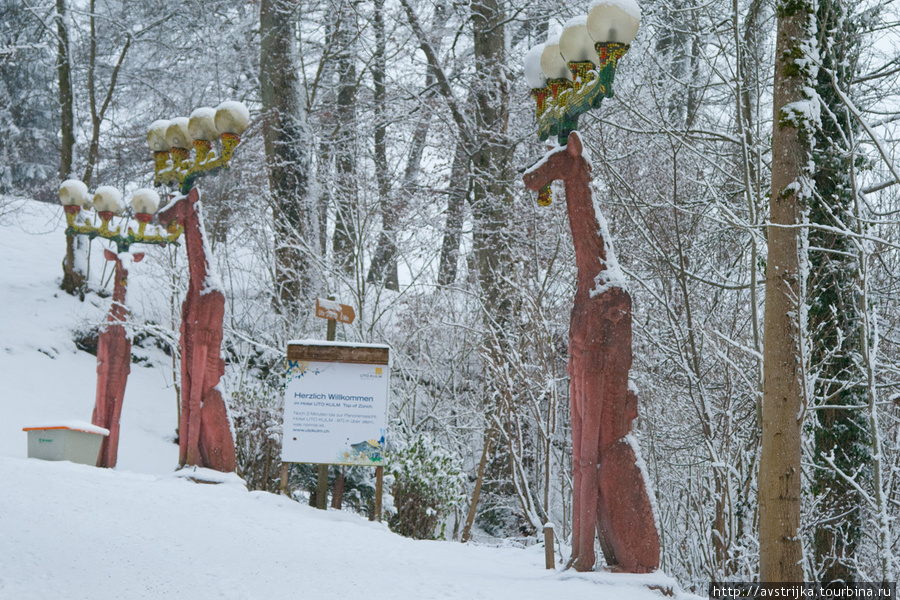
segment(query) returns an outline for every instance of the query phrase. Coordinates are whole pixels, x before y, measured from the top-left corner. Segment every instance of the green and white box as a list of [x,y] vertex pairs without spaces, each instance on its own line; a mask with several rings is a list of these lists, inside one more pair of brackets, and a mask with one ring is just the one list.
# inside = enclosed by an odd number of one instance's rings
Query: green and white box
[[28,434],[28,457],[52,461],[59,461],[64,460],[76,463],[96,466],[103,438],[110,434],[107,429],[83,422],[67,422],[40,426],[23,428]]

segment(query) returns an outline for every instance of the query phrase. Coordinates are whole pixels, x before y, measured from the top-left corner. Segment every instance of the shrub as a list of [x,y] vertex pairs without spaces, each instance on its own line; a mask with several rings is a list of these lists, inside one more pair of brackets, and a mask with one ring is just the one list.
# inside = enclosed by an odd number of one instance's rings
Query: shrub
[[417,539],[443,539],[443,526],[436,536],[436,531],[443,518],[457,505],[464,501],[464,476],[460,459],[434,443],[429,436],[420,434],[413,442],[397,452],[387,451],[388,470],[394,481],[391,488],[395,510],[388,520],[389,527],[400,535]]

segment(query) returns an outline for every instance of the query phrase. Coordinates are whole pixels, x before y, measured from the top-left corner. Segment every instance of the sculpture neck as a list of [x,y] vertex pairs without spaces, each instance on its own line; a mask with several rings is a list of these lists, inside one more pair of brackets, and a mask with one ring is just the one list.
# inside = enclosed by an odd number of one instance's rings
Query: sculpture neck
[[607,268],[605,246],[595,209],[590,184],[591,178],[589,165],[582,157],[572,159],[574,163],[564,178],[567,208],[576,258],[577,274],[577,295],[587,294],[596,286],[595,279],[598,274]]
[[121,260],[115,259],[115,278],[113,290],[112,303],[107,318],[107,322],[112,323],[120,323],[125,321],[127,315],[126,298],[128,271],[123,264]]
[[186,248],[189,258],[190,282],[204,282],[208,274],[208,269],[205,239],[205,230],[199,215],[199,207],[195,204],[189,204],[185,212],[184,221],[184,232]]

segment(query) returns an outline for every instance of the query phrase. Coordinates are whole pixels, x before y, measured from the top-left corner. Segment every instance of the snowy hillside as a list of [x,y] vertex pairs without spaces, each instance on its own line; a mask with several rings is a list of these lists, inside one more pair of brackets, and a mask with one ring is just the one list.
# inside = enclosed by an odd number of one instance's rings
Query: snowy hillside
[[[660,574],[645,577],[543,570],[543,547],[503,548],[410,540],[390,533],[385,525],[371,523],[354,514],[336,511],[325,513],[269,493],[247,491],[236,476],[219,485],[200,485],[174,475],[178,449],[172,442],[176,413],[166,370],[133,365],[123,409],[119,467],[114,470],[27,459],[25,427],[60,420],[89,420],[93,404],[96,358],[75,348],[71,331],[103,319],[106,301],[90,295],[83,303],[58,291],[59,265],[65,249],[60,207],[25,201],[0,219],[0,331],[2,335],[0,366],[4,390],[0,404],[0,536],[0,599],[58,598],[111,599],[138,598],[369,598],[550,599],[606,598],[629,599],[661,597],[646,585],[675,586],[675,582]],[[135,293],[141,293],[140,269],[131,275]]]

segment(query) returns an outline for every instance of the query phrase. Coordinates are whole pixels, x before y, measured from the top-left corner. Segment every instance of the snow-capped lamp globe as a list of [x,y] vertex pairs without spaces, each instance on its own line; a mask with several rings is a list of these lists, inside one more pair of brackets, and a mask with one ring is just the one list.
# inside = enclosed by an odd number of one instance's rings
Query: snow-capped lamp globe
[[93,207],[102,219],[109,220],[115,215],[120,213],[124,210],[125,206],[122,200],[122,196],[118,189],[111,186],[99,186],[96,190],[93,197]]
[[541,58],[544,47],[544,44],[538,44],[530,49],[526,54],[523,62],[525,79],[531,90],[531,94],[536,102],[537,115],[540,116],[546,108],[546,101],[550,91],[547,85],[547,78],[544,74],[541,68]]
[[238,136],[242,135],[246,130],[249,124],[249,112],[247,108],[243,103],[235,101],[222,102],[216,109],[215,116],[215,124],[220,134],[230,134]]
[[135,191],[132,196],[131,203],[133,209],[137,220],[146,223],[150,222],[153,216],[158,210],[160,203],[160,196],[155,190],[147,188],[142,188]]
[[630,49],[630,44],[636,36],[640,23],[641,9],[635,0],[595,0],[591,5],[587,18],[587,31],[595,43],[595,49],[599,59],[598,68],[604,89],[604,97],[612,97],[614,76],[618,61]]
[[165,134],[166,140],[171,149],[175,149],[190,150],[193,140],[189,131],[189,119],[186,117],[178,117],[171,120]]
[[147,226],[153,218],[154,214],[158,211],[160,203],[160,196],[155,190],[147,188],[141,188],[132,193],[131,204],[134,213],[134,217],[139,223],[138,236],[143,236]]
[[[99,186],[95,191],[92,204],[94,209],[97,213],[101,220],[101,231],[105,233],[108,232],[108,225],[113,216],[121,213],[125,207],[120,191],[112,186]],[[109,232],[114,235],[118,233],[118,230]]]
[[582,15],[571,18],[564,26],[559,41],[559,50],[573,76],[573,85],[576,92],[586,83],[595,66],[597,56],[594,46],[595,42],[588,33],[587,22],[587,16]]
[[166,169],[170,158],[170,147],[166,139],[166,131],[171,123],[169,120],[161,119],[153,122],[148,129],[147,138],[147,143],[154,155],[155,172],[158,173]]
[[188,126],[188,132],[192,139],[196,158],[197,165],[202,165],[209,159],[215,159],[215,153],[211,157],[212,147],[212,143],[220,136],[215,124],[215,110],[210,107],[201,107],[193,111],[190,116]]
[[567,90],[572,88],[572,75],[559,49],[559,36],[550,36],[543,46],[540,63],[542,71],[547,80],[547,84],[550,89],[552,100],[557,101],[562,94]]
[[222,103],[216,108],[215,117],[215,124],[220,136],[222,144],[222,159],[226,165],[230,160],[234,150],[240,142],[241,136],[249,126],[249,111],[244,104],[236,101],[227,101]]
[[615,43],[629,45],[636,35],[640,24],[641,10],[636,0],[595,0],[591,5],[587,17],[587,28],[590,36],[597,44],[606,43]]
[[171,120],[165,134],[166,141],[170,148],[170,153],[173,165],[175,169],[182,169],[186,170],[190,168],[190,152],[193,140],[190,135],[189,130],[189,119],[186,117],[178,117]]
[[[545,44],[538,44],[530,49],[526,54],[524,60],[524,73],[527,83],[531,89],[531,94],[536,103],[536,115],[538,119],[544,114],[551,91],[547,84],[547,78],[540,65]],[[538,204],[542,206],[549,206],[552,202],[552,193],[549,183],[539,193]]]
[[74,215],[80,212],[82,208],[90,205],[91,201],[87,186],[80,180],[70,179],[63,182],[60,187],[59,192],[60,201],[67,215]]

